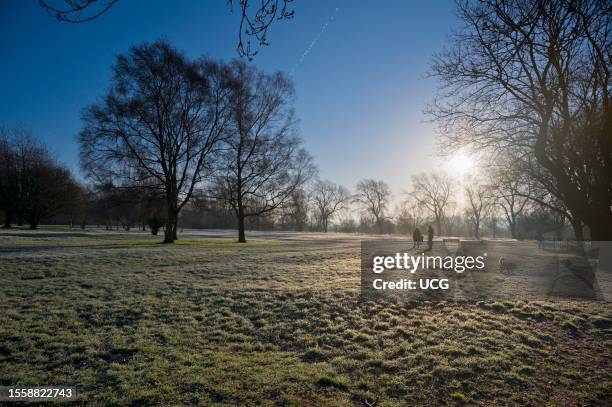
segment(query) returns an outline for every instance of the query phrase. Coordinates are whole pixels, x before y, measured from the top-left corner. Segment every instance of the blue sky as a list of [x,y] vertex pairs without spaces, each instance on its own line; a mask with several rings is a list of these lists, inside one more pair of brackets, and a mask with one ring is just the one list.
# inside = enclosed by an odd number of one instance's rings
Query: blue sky
[[[432,97],[437,84],[426,76],[432,54],[442,48],[455,21],[453,1],[426,1],[398,0],[381,2],[372,0],[295,0],[292,4],[295,11],[294,19],[273,24],[269,34],[271,45],[262,49],[253,62],[266,71],[281,70],[289,73],[331,16],[335,16],[293,75],[297,95],[296,110],[300,120],[301,136],[318,165],[321,176],[352,188],[360,178],[385,179],[397,194],[410,188],[410,175],[435,167],[440,161],[435,156],[435,137],[432,125],[426,122],[421,110]],[[75,140],[81,125],[79,117],[82,109],[99,98],[109,83],[111,66],[116,55],[126,51],[132,44],[164,38],[191,56],[207,55],[228,60],[235,57],[239,19],[237,12],[232,13],[225,0],[167,2],[163,1],[121,0],[106,14],[94,21],[80,24],[60,23],[47,16],[35,0],[23,1],[0,0],[3,11],[0,15],[0,123],[10,126],[20,124],[30,126],[37,137],[46,142],[61,161],[78,171],[78,146]]]

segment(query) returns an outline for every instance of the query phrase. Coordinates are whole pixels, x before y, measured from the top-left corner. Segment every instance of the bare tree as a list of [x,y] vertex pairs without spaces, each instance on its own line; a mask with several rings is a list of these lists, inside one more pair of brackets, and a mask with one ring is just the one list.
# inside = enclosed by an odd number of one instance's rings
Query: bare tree
[[539,240],[547,240],[551,239],[558,240],[562,239],[567,220],[565,216],[557,211],[543,206],[536,206],[525,211],[524,215],[520,218],[518,227],[522,235]]
[[308,194],[303,187],[295,189],[285,203],[280,209],[280,223],[283,227],[298,231],[302,231],[306,229],[308,223],[310,202]]
[[62,22],[75,23],[90,21],[99,17],[110,9],[118,0],[39,0],[40,6],[52,17]]
[[253,7],[253,1],[245,0],[227,0],[231,7],[238,2],[241,14],[237,51],[240,56],[246,56],[250,61],[258,53],[257,49],[252,47],[250,38],[254,38],[258,47],[269,45],[267,38],[268,29],[274,21],[290,19],[294,17],[294,11],[289,9],[289,5],[294,0],[264,0],[256,3],[255,7]]
[[349,191],[344,187],[327,180],[318,180],[313,186],[311,193],[311,199],[313,203],[315,211],[315,217],[321,229],[327,233],[329,223],[333,218],[336,213],[345,208],[350,201],[351,197]]
[[31,229],[36,229],[42,220],[48,219],[54,215],[65,212],[72,204],[75,198],[80,192],[80,187],[73,177],[68,169],[48,159],[38,159],[29,168],[25,178],[27,180],[24,192],[25,204],[24,208],[25,218],[28,222]]
[[546,169],[539,165],[535,157],[526,157],[521,160],[517,160],[514,165],[520,176],[523,188],[516,193],[546,210],[555,212],[554,216],[564,216],[567,221],[572,225],[576,239],[580,241],[584,240],[584,232],[586,221],[580,217],[580,213],[571,210],[556,192],[557,187],[555,178]]
[[417,202],[429,211],[433,217],[435,221],[438,234],[442,234],[441,227],[445,214],[445,210],[449,204],[451,199],[453,183],[448,174],[441,172],[431,172],[429,173],[422,173],[412,177],[413,190],[411,194]]
[[475,179],[471,179],[466,181],[464,188],[467,204],[465,210],[466,218],[468,222],[472,227],[473,232],[475,239],[480,239],[480,229],[482,221],[488,216],[492,201],[489,187]]
[[238,222],[238,242],[246,242],[245,229],[245,218],[263,216],[284,204],[295,190],[300,187],[314,175],[315,169],[310,156],[301,146],[301,142],[296,136],[295,120],[293,106],[293,87],[289,79],[280,72],[270,75],[264,73],[240,61],[233,61],[230,75],[233,88],[230,102],[231,114],[231,123],[227,131],[227,148],[224,154],[224,164],[223,173],[218,184],[220,196],[229,203],[235,212]]
[[604,0],[516,1],[492,0],[487,2],[462,1],[458,3],[459,15],[464,25],[453,37],[449,48],[435,59],[432,73],[442,81],[441,95],[431,110],[445,136],[446,148],[459,148],[466,144],[503,155],[508,151],[513,151],[518,159],[533,160],[539,169],[531,174],[539,176],[551,195],[563,204],[571,216],[589,227],[593,240],[612,240],[612,118],[610,95],[610,51],[612,47],[610,3]]
[[495,172],[497,173],[492,176],[490,188],[490,197],[493,201],[495,205],[502,209],[503,214],[508,224],[512,238],[517,239],[518,237],[517,221],[525,209],[530,201],[530,197],[535,197],[529,187],[529,182],[516,171],[511,171],[507,166]]
[[378,181],[371,179],[366,179],[359,181],[356,187],[356,193],[353,198],[354,202],[360,205],[366,214],[370,215],[374,220],[378,231],[381,235],[384,230],[384,222],[387,217],[386,212],[391,199],[391,190],[387,184],[383,181]]
[[21,199],[19,185],[19,180],[18,161],[12,145],[11,132],[8,128],[0,127],[0,209],[4,211],[5,218],[3,228],[10,228],[13,218],[17,213]]
[[338,217],[337,224],[337,230],[341,232],[348,233],[354,233],[357,229],[357,225],[349,210],[348,209],[341,211]]
[[36,229],[41,221],[67,210],[75,198],[79,196],[81,188],[73,178],[69,170],[56,162],[44,145],[37,141],[31,134],[30,130],[25,128],[2,129],[0,136],[0,209],[5,210],[5,222],[4,227],[10,227],[14,215],[18,215],[19,225],[23,219],[27,221],[32,229]]
[[164,242],[171,243],[177,239],[177,221],[179,213],[192,196],[194,189],[212,169],[213,157],[220,147],[228,117],[226,98],[228,92],[221,65],[206,59],[192,61],[165,42],[159,42],[132,47],[129,53],[119,56],[113,69],[113,77],[110,88],[102,103],[88,107],[83,115],[84,127],[79,137],[81,152],[81,165],[90,178],[98,181],[117,180],[118,185],[131,186],[137,185],[162,191],[166,200],[166,220]]
[[445,234],[450,236],[454,236],[458,235],[463,236],[467,236],[470,232],[464,233],[466,226],[470,227],[469,226],[466,221],[464,214],[455,202],[449,202],[449,204],[445,207],[444,211],[444,215],[441,221],[441,227]]
[[[241,17],[239,27],[237,51],[241,57],[246,56],[250,61],[258,52],[258,47],[269,45],[267,35],[270,27],[276,20],[285,20],[293,18],[295,12],[289,8],[293,0],[265,0],[261,1],[245,0],[227,0],[228,4],[233,11],[234,3],[238,5]],[[60,21],[75,24],[94,20],[110,10],[119,0],[39,0],[40,6],[46,11],[48,15]],[[251,37],[256,44],[251,45]]]
[[397,211],[396,222],[398,232],[404,234],[410,234],[413,230],[421,225],[424,221],[423,206],[413,198],[411,197],[403,201]]

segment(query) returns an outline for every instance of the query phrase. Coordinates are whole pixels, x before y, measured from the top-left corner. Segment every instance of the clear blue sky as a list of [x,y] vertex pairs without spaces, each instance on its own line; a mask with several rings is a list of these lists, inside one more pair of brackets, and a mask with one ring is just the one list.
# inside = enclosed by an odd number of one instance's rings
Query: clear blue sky
[[[409,188],[410,175],[434,167],[439,160],[434,157],[436,141],[431,124],[424,122],[423,107],[432,97],[436,84],[426,76],[432,53],[441,49],[455,21],[453,1],[376,0],[294,0],[295,19],[274,24],[269,34],[271,45],[262,49],[254,61],[261,69],[290,71],[332,15],[336,16],[293,74],[297,95],[296,111],[300,119],[301,136],[319,167],[321,176],[353,188],[358,180],[366,177],[386,180],[396,193]],[[132,44],[164,38],[193,57],[203,54],[227,60],[235,57],[239,19],[237,12],[232,13],[225,0],[193,1],[163,1],[121,0],[106,14],[94,21],[80,24],[59,23],[46,15],[35,0],[0,0],[2,11],[0,15],[0,123],[10,126],[25,124],[32,128],[36,136],[48,144],[62,162],[78,171],[78,146],[75,140],[80,128],[80,111],[103,93],[108,84],[115,55],[126,51]]]

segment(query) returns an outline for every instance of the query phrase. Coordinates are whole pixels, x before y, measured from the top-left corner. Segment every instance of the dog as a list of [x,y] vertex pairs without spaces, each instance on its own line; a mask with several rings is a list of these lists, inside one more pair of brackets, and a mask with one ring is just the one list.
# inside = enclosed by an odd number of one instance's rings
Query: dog
[[500,273],[510,273],[510,270],[508,266],[505,261],[504,257],[502,256],[500,256],[498,264],[498,269]]

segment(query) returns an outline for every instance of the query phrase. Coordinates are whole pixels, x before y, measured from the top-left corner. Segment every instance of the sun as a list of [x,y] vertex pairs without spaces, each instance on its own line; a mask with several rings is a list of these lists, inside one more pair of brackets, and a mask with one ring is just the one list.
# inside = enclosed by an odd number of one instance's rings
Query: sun
[[462,152],[459,152],[450,157],[450,159],[447,163],[447,169],[451,175],[462,176],[467,174],[472,171],[474,166],[473,159],[468,155]]

